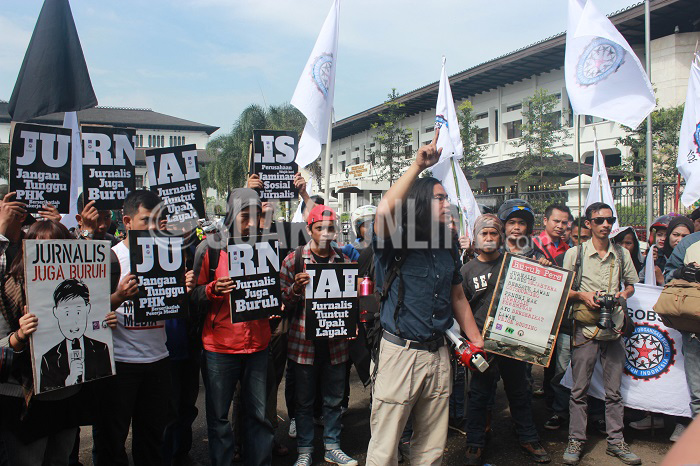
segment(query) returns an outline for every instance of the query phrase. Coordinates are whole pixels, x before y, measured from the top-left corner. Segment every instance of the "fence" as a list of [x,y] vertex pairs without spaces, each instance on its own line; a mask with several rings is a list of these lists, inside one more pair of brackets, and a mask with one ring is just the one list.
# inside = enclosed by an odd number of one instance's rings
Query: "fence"
[[[619,220],[620,226],[633,226],[642,240],[646,238],[646,210],[647,200],[645,183],[623,183],[621,184],[613,184],[611,188]],[[542,215],[548,204],[556,203],[567,204],[569,194],[562,190],[546,190],[519,193],[483,194],[475,196],[478,203],[486,206],[495,211],[506,200],[519,197],[528,201],[536,213],[536,226],[542,225]],[[688,215],[694,208],[687,209],[678,201],[685,184],[667,183],[655,183],[652,188],[652,201],[653,218],[672,212]],[[577,191],[572,191],[570,195],[577,196]],[[585,203],[585,191],[583,201]]]

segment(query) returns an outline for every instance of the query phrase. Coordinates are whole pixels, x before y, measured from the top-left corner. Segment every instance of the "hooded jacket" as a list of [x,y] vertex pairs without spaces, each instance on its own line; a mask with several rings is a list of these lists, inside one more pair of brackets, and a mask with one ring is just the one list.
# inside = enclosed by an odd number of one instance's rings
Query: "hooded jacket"
[[[209,309],[205,316],[202,333],[203,348],[208,351],[217,353],[238,354],[251,354],[266,349],[269,343],[271,334],[269,322],[267,318],[232,324],[231,317],[230,295],[215,295],[214,286],[217,278],[229,277],[227,250],[224,246],[221,251],[214,277],[209,280],[209,254],[213,249],[209,248],[203,255],[201,264],[196,271],[198,288],[204,287],[206,300],[209,304]],[[232,191],[227,202],[228,206],[225,218],[225,224],[231,234],[238,236],[235,231],[234,219],[244,208],[254,206],[261,209],[261,202],[259,196],[254,190],[247,188],[239,188]]]

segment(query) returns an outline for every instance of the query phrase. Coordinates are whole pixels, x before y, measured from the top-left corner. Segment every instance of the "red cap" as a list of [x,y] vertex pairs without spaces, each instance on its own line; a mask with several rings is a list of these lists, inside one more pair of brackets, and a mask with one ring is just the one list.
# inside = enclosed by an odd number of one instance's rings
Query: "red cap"
[[327,206],[323,205],[316,205],[311,211],[307,219],[307,223],[309,226],[316,222],[329,220],[333,221],[337,221],[337,215],[334,210]]

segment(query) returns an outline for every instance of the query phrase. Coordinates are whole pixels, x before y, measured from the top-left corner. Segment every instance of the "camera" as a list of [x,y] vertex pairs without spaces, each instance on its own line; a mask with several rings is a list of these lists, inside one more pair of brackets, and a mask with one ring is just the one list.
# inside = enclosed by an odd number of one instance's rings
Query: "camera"
[[682,268],[682,273],[680,278],[687,281],[692,283],[696,283],[700,282],[700,267],[698,267],[694,263],[686,265]]
[[612,318],[612,313],[617,303],[614,295],[611,294],[597,293],[594,299],[596,303],[600,306],[600,316],[597,324],[597,328],[610,330],[614,328],[614,324]]

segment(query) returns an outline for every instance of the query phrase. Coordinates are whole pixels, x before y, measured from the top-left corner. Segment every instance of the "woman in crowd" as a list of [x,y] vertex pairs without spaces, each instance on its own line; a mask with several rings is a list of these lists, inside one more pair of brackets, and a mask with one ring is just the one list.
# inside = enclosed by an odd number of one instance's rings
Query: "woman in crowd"
[[627,226],[612,232],[610,236],[611,239],[614,244],[618,244],[629,251],[635,268],[638,273],[640,273],[643,267],[643,263],[640,246],[640,243],[636,233],[633,227]]
[[[77,396],[81,386],[73,386],[33,396],[33,380],[29,338],[38,328],[38,317],[27,308],[24,287],[24,268],[23,253],[21,250],[12,263],[1,287],[0,312],[0,335],[8,335],[0,340],[0,346],[11,347],[15,353],[13,373],[7,383],[0,384],[0,446],[7,456],[0,463],[10,466],[66,465],[74,444],[82,410],[82,402]],[[44,239],[65,240],[74,238],[64,225],[52,220],[38,221],[30,227],[25,239]],[[112,329],[116,324],[116,316],[111,311],[105,320]]]

